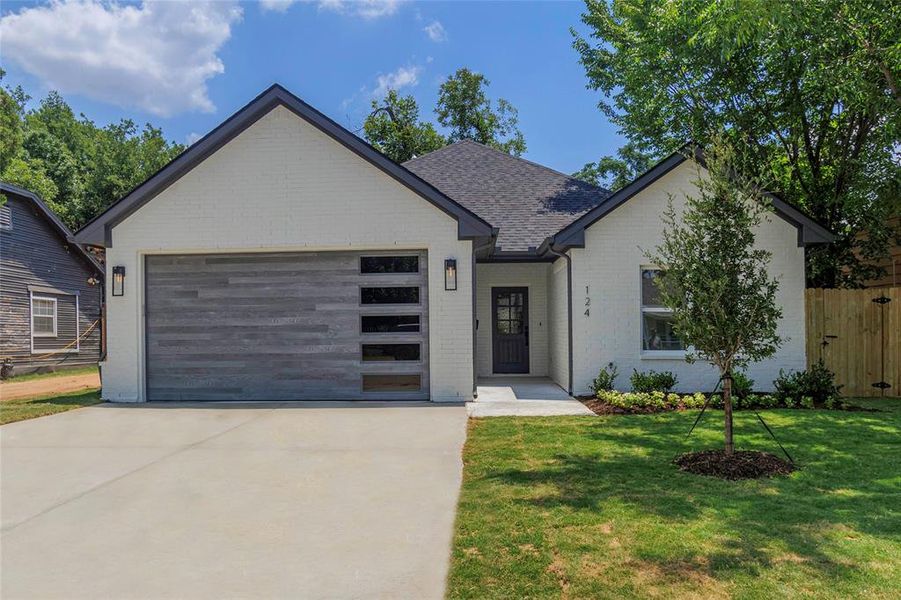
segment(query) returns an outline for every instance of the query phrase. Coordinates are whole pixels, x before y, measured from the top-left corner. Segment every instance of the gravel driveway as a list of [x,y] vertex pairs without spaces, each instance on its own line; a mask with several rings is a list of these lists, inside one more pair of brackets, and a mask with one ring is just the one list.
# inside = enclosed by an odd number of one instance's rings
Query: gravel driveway
[[2,510],[0,595],[4,598],[440,598],[443,594],[461,474],[461,451],[467,427],[464,406],[308,403],[288,405],[142,406],[101,405],[1,427]]

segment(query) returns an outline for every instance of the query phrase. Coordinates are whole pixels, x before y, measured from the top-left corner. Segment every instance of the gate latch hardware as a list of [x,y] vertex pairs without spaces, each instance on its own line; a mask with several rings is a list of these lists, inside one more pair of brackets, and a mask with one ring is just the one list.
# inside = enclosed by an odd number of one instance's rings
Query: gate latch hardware
[[888,303],[891,302],[891,298],[887,297],[883,295],[883,296],[878,297],[872,299],[872,302],[883,305]]
[[890,384],[884,381],[880,381],[872,384],[872,387],[882,390],[888,389],[892,386]]

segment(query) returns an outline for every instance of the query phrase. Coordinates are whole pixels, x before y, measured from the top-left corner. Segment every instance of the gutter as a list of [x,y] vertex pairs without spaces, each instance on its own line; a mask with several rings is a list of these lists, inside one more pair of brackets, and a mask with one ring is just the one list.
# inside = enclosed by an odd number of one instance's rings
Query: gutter
[[573,310],[572,287],[572,261],[570,256],[564,252],[558,251],[552,242],[552,238],[549,238],[543,242],[539,251],[542,253],[550,254],[564,259],[566,263],[567,273],[567,295],[568,349],[568,385],[567,393],[573,397]]

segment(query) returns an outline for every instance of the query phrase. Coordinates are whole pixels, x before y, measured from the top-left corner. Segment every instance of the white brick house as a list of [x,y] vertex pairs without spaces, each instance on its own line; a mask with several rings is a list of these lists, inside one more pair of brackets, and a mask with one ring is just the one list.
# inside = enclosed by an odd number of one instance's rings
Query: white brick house
[[[642,304],[642,280],[653,276],[640,251],[658,244],[665,198],[691,191],[697,163],[675,154],[614,195],[536,164],[464,141],[399,166],[279,86],[273,86],[76,234],[81,243],[107,247],[107,358],[103,365],[104,399],[115,401],[253,399],[392,399],[471,400],[477,378],[501,373],[549,377],[571,393],[585,392],[600,366],[615,361],[622,372],[664,368],[676,372],[684,389],[711,389],[716,378],[709,366],[684,364],[678,341],[667,330],[665,313]],[[790,339],[774,359],[755,366],[750,374],[764,387],[783,368],[804,367],[803,245],[829,241],[826,231],[777,198],[775,215],[761,226],[757,242],[774,252],[773,271],[780,277],[781,333]]]

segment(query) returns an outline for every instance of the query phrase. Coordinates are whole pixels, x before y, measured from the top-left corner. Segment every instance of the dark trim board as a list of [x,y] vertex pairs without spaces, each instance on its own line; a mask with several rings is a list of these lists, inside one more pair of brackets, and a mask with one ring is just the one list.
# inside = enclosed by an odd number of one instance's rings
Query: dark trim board
[[112,246],[111,229],[159,194],[265,115],[278,106],[283,106],[365,160],[372,164],[450,216],[458,221],[458,239],[492,238],[496,233],[490,224],[402,166],[394,162],[376,150],[370,145],[276,83],[258,96],[197,142],[191,146],[153,175],[84,226],[76,233],[75,238],[79,243],[108,247]]
[[[703,150],[694,144],[688,144],[661,161],[627,185],[616,192],[603,202],[545,241],[538,252],[547,252],[549,247],[561,252],[574,248],[583,248],[585,244],[585,230],[611,212],[687,160],[693,160],[705,167]],[[835,236],[824,227],[775,194],[766,191],[776,214],[798,229],[798,246],[833,242]]]

